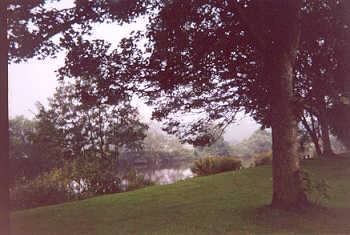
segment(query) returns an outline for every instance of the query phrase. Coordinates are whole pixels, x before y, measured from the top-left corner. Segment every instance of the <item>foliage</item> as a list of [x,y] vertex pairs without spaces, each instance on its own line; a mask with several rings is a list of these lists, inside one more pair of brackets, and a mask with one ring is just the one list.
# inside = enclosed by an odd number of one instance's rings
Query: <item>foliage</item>
[[48,205],[60,203],[65,202],[73,198],[73,192],[70,191],[68,187],[70,180],[66,172],[61,169],[55,169],[50,172],[45,173],[26,183],[17,185],[10,190],[10,196],[11,208],[16,209],[20,209],[29,208]]
[[201,157],[217,156],[224,157],[228,157],[232,155],[231,151],[231,147],[228,142],[225,141],[223,137],[219,137],[219,138],[214,141],[216,142],[211,143],[207,146],[199,146],[195,148],[195,155]]
[[148,124],[150,128],[147,131],[145,139],[143,141],[143,149],[145,152],[154,153],[156,154],[161,152],[166,153],[171,153],[175,156],[176,154],[183,155],[189,155],[189,149],[184,145],[174,136],[172,136],[161,130],[159,126],[157,126],[155,122],[151,122]]
[[[289,71],[294,70],[295,61],[302,46],[315,43],[315,38],[310,36],[310,24],[318,27],[319,18],[328,19],[318,7],[320,6],[340,8],[343,1],[330,2],[318,1],[288,1],[283,4],[275,1],[262,2],[256,1],[155,1],[100,1],[92,2],[76,1],[73,8],[60,11],[55,8],[45,13],[43,1],[27,5],[26,9],[32,20],[20,19],[25,22],[29,22],[38,29],[30,32],[28,24],[10,24],[9,28],[14,32],[10,39],[10,56],[26,58],[39,54],[52,55],[58,50],[57,45],[50,39],[53,35],[63,32],[59,46],[69,49],[65,62],[65,67],[60,70],[61,77],[81,78],[83,88],[80,95],[85,103],[95,103],[96,97],[107,103],[136,91],[148,97],[149,103],[157,107],[152,117],[159,120],[166,119],[165,128],[168,133],[177,135],[181,140],[197,145],[209,144],[213,139],[208,127],[214,123],[218,132],[234,121],[237,113],[242,110],[254,116],[256,120],[270,124],[276,133],[281,133],[282,143],[286,138],[291,145],[279,145],[279,138],[274,138],[277,149],[281,150],[276,161],[283,157],[297,160],[295,154],[281,156],[295,149],[294,135],[287,135],[295,132],[297,114],[295,114],[293,89],[294,77]],[[110,21],[127,21],[147,12],[149,21],[146,33],[136,32],[132,38],[123,40],[118,50],[110,50],[111,44],[100,40],[87,40],[83,35],[91,32],[91,23]],[[24,54],[21,46],[26,45],[23,35],[39,40],[31,40],[31,48]],[[15,13],[22,5],[12,3],[9,13]],[[183,118],[182,114],[192,113],[200,114],[193,118]],[[144,38],[148,39],[141,50],[137,46]],[[328,37],[317,30],[317,39]],[[343,22],[335,20],[336,26],[344,26]],[[288,183],[289,173],[285,179],[279,179]],[[117,6],[124,10],[124,14],[118,10]],[[104,155],[101,144],[100,155]],[[41,11],[35,11],[37,6]],[[334,23],[331,17],[330,24]],[[136,87],[134,81],[138,81]]]
[[32,142],[31,137],[34,131],[34,122],[23,117],[24,116],[20,116],[14,118],[10,120],[9,126],[10,142],[10,152],[9,159],[10,163],[11,181],[12,185],[16,180],[23,180],[28,177],[31,177],[35,176],[37,162],[32,161],[29,158],[32,152],[31,146]]
[[62,136],[53,125],[53,121],[49,118],[47,113],[44,112],[43,107],[39,103],[39,112],[36,118],[32,120],[27,119],[23,117],[16,117],[10,120],[10,154],[11,178],[12,184],[18,181],[24,181],[32,179],[45,172],[47,172],[54,168],[60,167],[64,158],[64,150],[62,147]]
[[255,154],[256,153],[266,152],[271,151],[272,145],[272,139],[271,132],[264,130],[256,130],[250,137],[233,146],[232,147],[232,153],[238,156],[251,156]]
[[[295,69],[296,79],[295,93],[298,101],[298,111],[303,125],[314,143],[318,155],[332,155],[333,151],[330,141],[329,130],[332,125],[338,125],[334,119],[338,116],[340,120],[342,115],[336,115],[332,108],[342,99],[347,99],[350,86],[347,77],[349,69],[349,46],[350,32],[347,26],[349,22],[347,10],[349,7],[347,1],[310,1],[306,6],[313,10],[306,14],[303,22],[306,26],[302,34],[308,35],[307,40],[302,40]],[[323,147],[321,150],[321,142]]]
[[331,111],[333,114],[330,118],[331,122],[330,123],[332,133],[349,149],[350,149],[350,121],[349,123],[350,117],[350,103],[346,103],[340,104],[338,104],[332,107]]
[[115,193],[121,191],[120,186],[121,178],[118,174],[115,162],[97,158],[93,157],[77,160],[72,163],[71,170],[71,179],[74,180],[75,188],[79,197],[83,198],[91,196],[111,193]]
[[308,193],[310,198],[314,200],[313,202],[317,205],[321,205],[319,204],[324,200],[329,200],[330,198],[330,191],[331,189],[328,183],[325,179],[319,179],[315,180],[308,171],[304,170],[305,171],[301,171],[301,178],[303,182],[305,192],[307,192]]
[[254,163],[255,166],[267,165],[271,165],[272,163],[272,151],[268,151],[266,152],[258,153],[253,155]]
[[[73,82],[62,82],[50,102],[49,112],[51,113],[51,119],[54,123],[55,127],[64,134],[64,145],[65,151],[69,152],[74,157],[86,154],[94,155],[102,159],[112,158],[117,158],[122,150],[128,149],[137,150],[142,148],[142,141],[145,136],[144,132],[147,130],[147,126],[140,122],[138,111],[130,105],[129,97],[124,97],[107,104],[103,103],[100,98],[94,96],[92,86],[81,80],[78,79]],[[84,92],[85,97],[81,98],[77,93]],[[81,99],[88,99],[84,101]]]
[[[167,119],[165,130],[185,141],[200,145],[208,143],[213,139],[208,131],[208,123],[215,123],[219,131],[233,121],[237,112],[242,110],[251,114],[258,120],[270,115],[273,128],[280,129],[282,138],[290,138],[289,143],[294,143],[288,133],[294,133],[296,118],[294,114],[292,89],[293,75],[286,72],[293,69],[299,42],[300,26],[304,27],[301,36],[308,35],[308,24],[299,24],[299,16],[314,13],[313,3],[309,6],[306,1],[288,1],[283,4],[273,1],[263,4],[257,1],[153,1],[76,1],[73,8],[61,11],[54,8],[46,12],[43,6],[45,0],[24,5],[24,13],[19,22],[10,20],[10,58],[28,58],[39,54],[45,56],[54,54],[58,48],[51,39],[53,35],[63,32],[59,45],[69,49],[64,69],[60,70],[62,76],[81,78],[83,89],[81,96],[85,103],[95,103],[95,98],[105,95],[103,101],[108,103],[111,99],[119,99],[124,92],[143,89],[139,92],[148,96],[149,102],[157,106],[153,117],[160,120]],[[144,34],[149,41],[145,46],[146,52],[136,49],[135,45],[141,41],[140,33],[136,33],[136,37],[122,42],[120,50],[109,50],[110,45],[100,40],[86,41],[81,35],[91,32],[91,23],[110,21],[127,21],[138,15],[145,13],[150,9],[148,31]],[[192,119],[190,124],[179,120],[180,114],[192,112],[200,113],[197,120]],[[11,1],[12,5],[9,9],[9,15],[12,20],[21,9],[22,5]],[[75,153],[81,149],[81,139],[73,139],[69,143],[77,143],[71,151]],[[295,146],[282,145],[275,148],[281,150],[280,155],[294,149]],[[142,86],[134,87],[126,86],[135,78],[141,81]],[[104,157],[103,137],[98,146],[100,157]],[[282,70],[282,57],[289,68]],[[89,89],[98,92],[99,96],[89,93]],[[321,1],[316,1],[316,5],[328,5]],[[85,87],[83,83],[88,80],[92,82]],[[336,1],[336,6],[340,5],[343,1]],[[294,154],[282,157],[294,158]],[[283,82],[280,76],[290,81]],[[280,123],[284,121],[288,121],[285,126]],[[31,38],[28,46],[26,38]],[[277,74],[283,70],[286,74]]]
[[239,170],[241,167],[241,162],[238,160],[231,157],[206,157],[195,161],[194,165],[191,169],[193,173],[199,176],[202,176],[214,174],[227,171]]
[[[149,1],[139,1],[135,0],[129,1],[78,1],[72,2],[72,6],[67,8],[57,7],[50,6],[50,3],[56,3],[60,1],[49,1],[45,0],[20,2],[15,0],[9,0],[7,8],[9,45],[9,57],[11,61],[19,62],[30,58],[37,57],[42,59],[49,56],[54,56],[74,39],[82,35],[87,35],[91,32],[93,23],[113,22],[120,24],[126,22],[130,22],[141,14],[145,14],[149,8],[146,8]],[[54,36],[57,36],[59,40],[54,40]]]
[[[136,170],[129,170],[125,176],[119,174],[115,162],[108,161],[93,157],[86,159],[75,160],[71,162],[67,162],[63,167],[54,169],[48,172],[43,173],[35,178],[20,183],[16,183],[11,189],[11,205],[13,209],[22,209],[61,203],[74,200],[88,198],[94,196],[132,190],[143,187],[152,185],[154,183],[140,175],[136,174]],[[122,184],[122,180],[127,180],[126,186]]]

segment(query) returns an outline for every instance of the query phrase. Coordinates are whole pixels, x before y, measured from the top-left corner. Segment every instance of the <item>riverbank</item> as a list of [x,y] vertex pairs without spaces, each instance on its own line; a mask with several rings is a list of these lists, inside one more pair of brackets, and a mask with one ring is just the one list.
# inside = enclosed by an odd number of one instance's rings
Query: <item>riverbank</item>
[[16,212],[12,214],[12,227],[14,235],[75,234],[170,234],[289,234],[350,234],[350,226],[349,222],[350,214],[350,159],[316,160],[304,161],[303,165],[317,178],[325,178],[331,187],[329,201],[324,203],[325,208],[311,209],[301,214],[283,212],[272,210],[266,207],[271,199],[271,167],[267,166],[245,169],[238,172],[231,172],[205,177],[199,177],[182,181],[169,185],[157,185],[130,192],[98,197],[80,201]]

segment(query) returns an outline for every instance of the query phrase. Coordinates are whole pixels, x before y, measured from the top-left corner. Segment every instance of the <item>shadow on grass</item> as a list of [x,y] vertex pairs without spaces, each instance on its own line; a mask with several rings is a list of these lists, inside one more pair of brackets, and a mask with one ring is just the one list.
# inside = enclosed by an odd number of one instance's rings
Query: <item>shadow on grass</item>
[[350,208],[334,208],[315,206],[299,211],[294,211],[290,212],[274,209],[269,206],[264,206],[266,207],[252,209],[247,213],[245,215],[244,220],[250,224],[256,226],[257,230],[264,234],[297,234],[338,235],[343,235],[350,234]]

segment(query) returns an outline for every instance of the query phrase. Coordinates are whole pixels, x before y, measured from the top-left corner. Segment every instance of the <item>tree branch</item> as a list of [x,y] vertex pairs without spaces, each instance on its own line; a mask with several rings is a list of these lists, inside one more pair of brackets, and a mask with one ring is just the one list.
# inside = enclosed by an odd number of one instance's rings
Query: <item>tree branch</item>
[[228,2],[230,3],[229,4],[233,9],[247,30],[249,34],[255,43],[256,48],[261,52],[263,53],[265,51],[266,45],[266,44],[263,38],[261,37],[262,33],[263,32],[259,32],[259,31],[255,25],[250,21],[249,20],[246,14],[239,4],[236,0],[232,0]]

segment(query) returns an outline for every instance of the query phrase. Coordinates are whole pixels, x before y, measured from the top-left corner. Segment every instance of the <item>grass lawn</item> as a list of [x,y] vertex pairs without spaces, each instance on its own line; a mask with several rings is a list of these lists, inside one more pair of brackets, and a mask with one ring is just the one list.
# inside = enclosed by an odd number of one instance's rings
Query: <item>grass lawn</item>
[[301,213],[285,212],[270,209],[266,207],[271,199],[272,182],[271,175],[271,167],[266,166],[242,170],[238,172],[231,172],[205,177],[200,177],[164,186],[154,186],[130,192],[98,197],[81,201],[15,212],[11,215],[13,235],[42,235],[52,235],[129,234],[228,234],[236,235],[261,234],[328,234],[332,235],[341,234],[350,234],[350,159],[341,159],[337,160],[310,160],[302,163],[317,178],[325,178],[331,187],[331,199],[322,204],[326,207],[310,209]]

